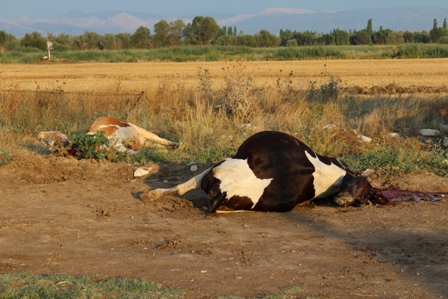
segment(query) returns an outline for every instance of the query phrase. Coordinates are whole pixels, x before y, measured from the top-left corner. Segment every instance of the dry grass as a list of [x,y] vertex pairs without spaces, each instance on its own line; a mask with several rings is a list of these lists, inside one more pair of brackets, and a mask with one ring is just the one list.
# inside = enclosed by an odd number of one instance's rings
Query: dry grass
[[[403,138],[392,140],[386,137],[391,131],[406,132],[410,138],[423,126],[442,130],[447,118],[438,112],[448,107],[448,94],[397,93],[389,95],[379,94],[368,96],[340,92],[342,87],[366,87],[395,85],[405,89],[414,86],[445,87],[448,74],[448,60],[443,59],[427,60],[335,60],[327,61],[168,63],[163,62],[106,64],[98,63],[43,65],[2,65],[0,80],[0,119],[1,129],[0,148],[6,148],[9,152],[30,148],[30,140],[41,130],[60,130],[67,133],[83,129],[98,116],[108,115],[127,119],[169,139],[181,141],[181,147],[169,155],[162,155],[163,159],[173,162],[216,161],[231,154],[243,140],[255,132],[263,130],[279,130],[293,134],[322,154],[336,156],[359,155],[367,151],[387,150],[399,155],[416,156],[395,150],[397,144],[403,144],[408,149],[424,157],[429,153],[434,164],[443,169],[444,151],[434,151],[434,146],[424,146],[416,136],[411,143]],[[353,130],[373,138],[372,144],[360,144],[358,139],[341,132]],[[333,124],[337,130],[324,130],[327,124]],[[404,160],[400,157],[396,157],[397,163]],[[412,168],[410,160],[406,166]]]

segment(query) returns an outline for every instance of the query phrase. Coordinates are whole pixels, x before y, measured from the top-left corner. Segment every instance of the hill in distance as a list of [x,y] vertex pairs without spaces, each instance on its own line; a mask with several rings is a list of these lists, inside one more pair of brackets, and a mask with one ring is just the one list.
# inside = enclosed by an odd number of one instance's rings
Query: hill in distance
[[[380,26],[396,31],[415,31],[432,29],[434,19],[437,19],[439,24],[443,23],[444,18],[448,18],[448,9],[422,6],[421,7],[403,8],[402,7],[361,9],[330,11],[313,11],[289,8],[270,8],[255,14],[241,14],[237,15],[223,14],[207,14],[215,19],[220,26],[236,26],[238,32],[249,34],[254,34],[264,29],[273,34],[279,34],[280,30],[302,31],[314,31],[320,33],[328,33],[334,29],[351,30],[360,30],[366,28],[368,19],[372,19],[374,30],[378,30]],[[187,24],[196,16],[169,16],[140,12],[118,11],[86,12],[77,10],[53,19],[33,19],[25,17],[15,20],[0,20],[0,29],[19,37],[34,31],[58,34],[63,33],[75,35],[79,35],[87,31],[95,32],[100,34],[109,33],[115,34],[120,33],[134,33],[137,28],[141,26],[148,27],[152,34],[154,24],[163,19],[170,21],[181,19]]]

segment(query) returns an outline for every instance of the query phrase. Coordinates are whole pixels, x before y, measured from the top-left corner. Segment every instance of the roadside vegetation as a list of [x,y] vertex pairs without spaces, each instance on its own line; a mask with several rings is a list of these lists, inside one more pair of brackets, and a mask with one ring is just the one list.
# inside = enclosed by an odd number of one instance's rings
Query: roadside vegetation
[[[313,46],[266,48],[253,48],[242,46],[181,46],[166,48],[148,49],[114,50],[52,51],[52,63],[95,62],[110,62],[114,63],[125,62],[164,61],[182,62],[203,61],[235,61],[243,59],[247,61],[280,61],[326,59],[389,59],[396,58],[400,59],[413,58],[448,58],[448,44],[404,44],[402,45],[394,45],[374,46],[370,45],[358,46]],[[11,52],[0,52],[0,63],[26,63],[33,64],[50,62],[40,59],[47,53],[42,51],[32,52],[9,51]]]

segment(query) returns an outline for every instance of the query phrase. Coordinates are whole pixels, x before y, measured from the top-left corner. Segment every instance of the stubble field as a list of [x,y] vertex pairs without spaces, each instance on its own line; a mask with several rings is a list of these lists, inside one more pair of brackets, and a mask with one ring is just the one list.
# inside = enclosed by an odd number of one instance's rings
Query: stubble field
[[[3,64],[1,72],[2,88],[9,88],[15,85],[21,90],[34,90],[38,87],[42,90],[53,90],[60,87],[67,92],[98,92],[115,90],[118,82],[122,89],[128,92],[139,92],[155,87],[163,81],[169,79],[174,79],[180,84],[188,86],[198,85],[198,73],[202,70],[207,69],[217,81],[217,86],[223,83],[222,79],[225,75],[223,68],[231,67],[235,63],[217,62],[198,62],[184,63],[162,62],[145,62],[140,63],[50,63],[31,65]],[[346,86],[362,86],[368,87],[395,84],[402,87],[417,86],[442,87],[447,85],[448,71],[448,59],[405,59],[401,60],[323,60],[301,61],[267,62],[260,61],[243,63],[247,72],[253,74],[256,86],[274,85],[277,78],[286,78],[292,71],[297,82],[297,87],[307,89],[310,82],[315,82],[319,86],[328,81],[329,74],[341,79]]]

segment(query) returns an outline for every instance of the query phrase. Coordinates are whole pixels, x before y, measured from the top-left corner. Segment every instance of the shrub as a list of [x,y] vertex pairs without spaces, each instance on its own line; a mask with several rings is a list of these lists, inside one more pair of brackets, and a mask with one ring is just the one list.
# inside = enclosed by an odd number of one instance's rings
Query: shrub
[[443,44],[448,45],[448,36],[443,36],[445,37],[441,37],[438,41],[439,44]]
[[288,40],[286,43],[286,47],[297,47],[298,45],[298,44],[296,39],[290,39],[292,40]]
[[104,132],[102,130],[97,134],[90,135],[82,133],[75,133],[70,136],[70,142],[68,151],[73,151],[69,154],[73,155],[79,159],[87,158],[92,159],[96,159],[100,160],[106,158],[106,155],[104,151],[109,143],[109,139],[104,136]]

